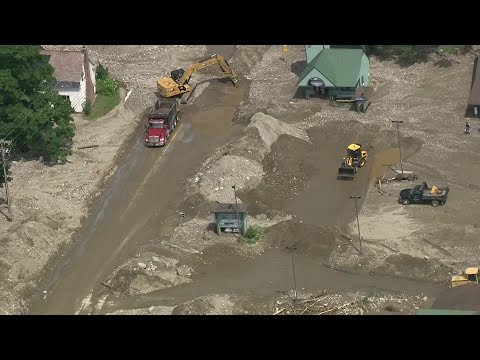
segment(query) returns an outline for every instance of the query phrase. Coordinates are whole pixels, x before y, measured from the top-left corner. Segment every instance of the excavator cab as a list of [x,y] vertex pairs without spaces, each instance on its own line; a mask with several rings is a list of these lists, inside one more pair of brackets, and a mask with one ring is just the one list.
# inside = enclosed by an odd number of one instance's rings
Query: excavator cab
[[338,178],[344,180],[353,180],[358,168],[360,168],[364,166],[366,162],[368,155],[366,151],[361,149],[361,145],[353,143],[346,148],[347,152],[347,157],[344,159],[342,164],[338,171]]
[[185,70],[183,69],[178,69],[171,72],[171,78],[176,81],[177,81],[182,77],[185,72]]

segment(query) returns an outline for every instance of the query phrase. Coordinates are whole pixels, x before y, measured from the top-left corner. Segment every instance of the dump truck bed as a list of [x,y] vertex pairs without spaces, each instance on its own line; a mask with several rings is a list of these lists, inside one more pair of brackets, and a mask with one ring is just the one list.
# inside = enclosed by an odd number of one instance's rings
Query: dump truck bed
[[163,116],[168,117],[168,116],[172,111],[176,114],[179,100],[176,98],[159,98],[155,103],[148,116]]
[[446,197],[449,191],[449,188],[447,187],[445,188],[438,188],[438,192],[432,194],[431,191],[431,189],[425,190],[424,190],[422,194],[423,198],[428,199],[442,198]]

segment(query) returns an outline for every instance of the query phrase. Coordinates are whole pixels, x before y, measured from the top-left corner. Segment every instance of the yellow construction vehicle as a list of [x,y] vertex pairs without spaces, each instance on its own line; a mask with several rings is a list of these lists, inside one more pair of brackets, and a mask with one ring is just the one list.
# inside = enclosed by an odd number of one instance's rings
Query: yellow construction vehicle
[[178,69],[171,72],[171,76],[161,77],[157,82],[157,86],[160,93],[163,97],[172,97],[190,92],[191,88],[189,82],[192,75],[195,71],[205,68],[218,63],[223,75],[231,80],[235,87],[237,82],[232,69],[223,56],[215,54],[207,58],[191,65],[186,70],[182,69]]
[[451,283],[450,287],[452,288],[472,282],[479,283],[479,268],[477,267],[469,267],[464,271],[462,275],[456,275],[452,276]]
[[338,170],[338,179],[353,179],[357,171],[357,169],[363,167],[366,163],[368,156],[367,151],[361,149],[361,145],[353,143],[346,148],[347,152],[347,157],[343,159],[342,165]]

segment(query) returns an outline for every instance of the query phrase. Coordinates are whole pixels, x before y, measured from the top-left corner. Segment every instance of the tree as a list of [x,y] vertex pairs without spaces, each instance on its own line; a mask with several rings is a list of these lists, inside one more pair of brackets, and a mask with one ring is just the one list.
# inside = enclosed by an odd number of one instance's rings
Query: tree
[[30,152],[33,157],[37,158],[41,157],[46,161],[64,160],[71,152],[71,145],[75,129],[72,116],[72,110],[70,102],[59,95],[54,89],[56,81],[53,76],[54,69],[48,62],[48,57],[40,54],[38,46],[22,45],[1,45],[0,50],[0,138],[5,138],[13,141],[11,148],[14,153],[22,152],[23,153]]

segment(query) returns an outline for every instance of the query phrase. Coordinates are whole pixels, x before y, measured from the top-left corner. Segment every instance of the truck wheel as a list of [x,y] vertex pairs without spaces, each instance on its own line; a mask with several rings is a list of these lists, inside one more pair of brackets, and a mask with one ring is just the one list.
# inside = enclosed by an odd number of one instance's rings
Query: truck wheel
[[411,202],[407,199],[404,199],[402,202],[403,205],[407,205]]
[[431,204],[433,207],[437,207],[439,204],[439,202],[435,200],[433,200]]

